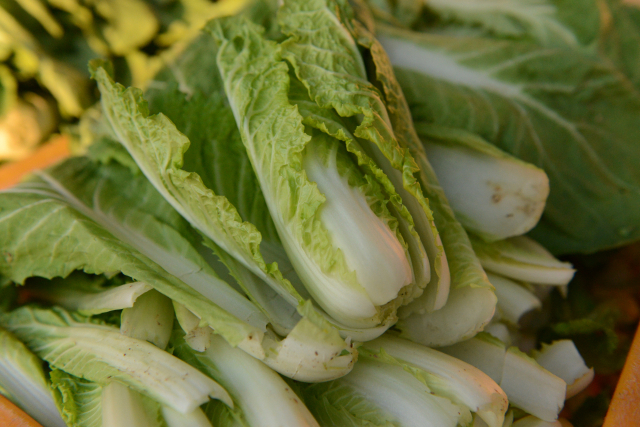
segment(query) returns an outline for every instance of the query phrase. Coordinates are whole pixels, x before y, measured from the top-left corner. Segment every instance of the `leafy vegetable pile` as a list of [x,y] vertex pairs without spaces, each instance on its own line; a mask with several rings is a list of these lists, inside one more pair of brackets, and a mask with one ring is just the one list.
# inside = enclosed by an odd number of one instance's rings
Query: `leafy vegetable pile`
[[[575,270],[525,234],[543,219],[532,235],[556,251],[591,250],[637,238],[636,231],[610,233],[621,224],[638,224],[629,208],[637,201],[629,144],[640,127],[640,99],[628,76],[614,70],[614,63],[633,71],[602,41],[610,60],[600,58],[562,8],[539,7],[545,18],[490,9],[469,13],[452,2],[422,10],[422,3],[330,0],[258,1],[233,16],[210,20],[202,33],[184,30],[174,54],[162,58],[163,68],[141,88],[124,87],[113,63],[94,59],[89,68],[100,93],[100,103],[88,109],[72,129],[77,155],[0,194],[0,392],[46,426],[486,426],[555,426],[565,400],[586,388],[594,376],[570,339],[556,340],[534,350],[525,331],[541,326],[525,315],[540,308],[552,288],[564,294]],[[615,186],[614,200],[597,198],[609,186]],[[619,215],[598,226],[612,208]],[[591,167],[594,176],[574,173]],[[595,235],[581,232],[588,223]]]

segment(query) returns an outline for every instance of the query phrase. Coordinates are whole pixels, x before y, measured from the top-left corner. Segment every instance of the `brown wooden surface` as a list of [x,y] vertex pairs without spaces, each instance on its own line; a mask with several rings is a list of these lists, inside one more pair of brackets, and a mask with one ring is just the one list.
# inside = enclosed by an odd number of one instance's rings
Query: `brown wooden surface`
[[3,427],[43,427],[35,421],[28,415],[3,396],[0,393],[0,425]]
[[603,427],[630,427],[640,426],[640,328],[637,329],[632,346],[628,355],[605,420]]

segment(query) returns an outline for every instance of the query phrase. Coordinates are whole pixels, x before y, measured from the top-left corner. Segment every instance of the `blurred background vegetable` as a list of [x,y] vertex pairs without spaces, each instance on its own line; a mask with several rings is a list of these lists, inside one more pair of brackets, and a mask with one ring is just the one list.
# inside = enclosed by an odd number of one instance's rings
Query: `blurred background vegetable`
[[53,133],[76,121],[86,109],[97,100],[95,84],[91,82],[87,66],[89,60],[100,57],[111,60],[118,80],[142,88],[172,58],[178,55],[209,19],[236,13],[246,4],[245,0],[222,0],[216,2],[205,0],[4,0],[0,4],[0,161],[15,160],[27,157],[36,147]]

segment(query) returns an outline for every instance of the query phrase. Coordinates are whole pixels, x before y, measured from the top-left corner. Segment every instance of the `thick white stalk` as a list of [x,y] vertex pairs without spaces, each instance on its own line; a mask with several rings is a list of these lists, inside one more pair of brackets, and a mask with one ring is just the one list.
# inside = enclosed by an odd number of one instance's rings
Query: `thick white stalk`
[[312,415],[288,385],[279,375],[260,362],[241,351],[231,347],[220,337],[215,334],[212,338],[212,344],[204,354],[216,367],[220,380],[234,397],[238,405],[242,410],[248,423],[252,427],[320,427]]

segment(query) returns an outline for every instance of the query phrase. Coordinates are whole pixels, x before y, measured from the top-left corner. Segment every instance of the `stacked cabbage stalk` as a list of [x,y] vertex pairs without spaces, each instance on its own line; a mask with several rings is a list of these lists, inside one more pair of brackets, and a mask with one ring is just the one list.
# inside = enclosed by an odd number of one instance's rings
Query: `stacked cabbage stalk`
[[[525,238],[502,239],[528,231],[540,217],[548,188],[543,172],[485,148],[479,149],[447,134],[435,150],[431,144],[441,130],[423,129],[419,137],[385,51],[375,37],[367,9],[329,0],[288,0],[276,9],[261,3],[237,17],[213,20],[182,56],[157,75],[146,93],[114,82],[107,63],[95,62],[90,66],[101,93],[101,105],[87,114],[78,126],[87,154],[67,161],[0,195],[3,257],[0,270],[10,283],[26,283],[29,297],[55,306],[3,307],[0,319],[8,350],[0,365],[0,390],[47,425],[105,426],[314,425],[507,425],[514,419],[508,403],[546,421],[554,421],[563,405],[567,381],[577,390],[586,383],[581,356],[564,344],[552,345],[533,359],[486,337],[472,338],[489,324],[496,330],[536,306],[528,289],[504,277],[489,281],[482,266],[518,281],[561,269],[565,285],[574,271]],[[469,210],[467,197],[446,199],[457,190],[455,169],[445,167],[452,160],[477,183],[493,172],[500,183],[534,191],[532,212],[519,216],[520,200],[509,202],[506,211],[489,211],[494,201],[479,195]],[[470,239],[458,218],[481,237]],[[491,344],[491,354],[467,349]],[[456,358],[425,346],[445,346]],[[493,217],[508,218],[507,225],[496,224]],[[30,408],[37,392],[39,413]],[[2,288],[10,302],[13,285]],[[43,372],[38,357],[49,365]]]

